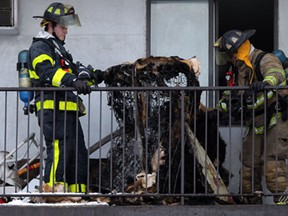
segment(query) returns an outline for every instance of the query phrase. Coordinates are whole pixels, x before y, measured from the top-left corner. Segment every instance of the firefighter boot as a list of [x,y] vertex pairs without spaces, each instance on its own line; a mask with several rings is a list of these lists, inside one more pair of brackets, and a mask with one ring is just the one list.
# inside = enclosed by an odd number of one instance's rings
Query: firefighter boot
[[[288,185],[287,184],[287,166],[285,162],[285,160],[280,160],[276,161],[267,161],[266,166],[266,181],[267,187],[271,193],[284,193]],[[274,202],[277,204],[282,204],[281,201],[281,197],[279,196],[274,196]]]
[[[261,181],[262,177],[262,168],[260,167],[254,167],[254,172],[253,169],[250,167],[248,167],[244,165],[242,167],[242,193],[244,194],[251,195],[253,196],[243,196],[241,199],[241,203],[246,204],[262,204],[262,199],[257,192],[262,191]],[[254,181],[254,185],[253,183]]]

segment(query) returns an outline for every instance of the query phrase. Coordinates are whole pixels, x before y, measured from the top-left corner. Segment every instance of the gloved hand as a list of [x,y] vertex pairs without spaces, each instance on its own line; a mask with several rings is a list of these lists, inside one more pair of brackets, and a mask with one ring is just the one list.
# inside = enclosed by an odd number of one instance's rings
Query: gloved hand
[[231,115],[236,119],[238,119],[241,115],[241,110],[243,109],[241,105],[241,98],[237,96],[238,97],[235,97],[231,98]]
[[256,81],[252,83],[251,86],[252,90],[257,91],[255,92],[263,91],[266,85],[267,87],[269,84],[268,82]]
[[94,70],[90,72],[91,79],[95,82],[93,83],[96,84],[96,85],[101,83],[104,79],[104,72],[100,70]]
[[91,79],[90,73],[92,73],[88,70],[84,68],[79,68],[77,72],[78,76],[77,78],[79,79],[77,80],[88,81]]
[[255,96],[253,91],[251,90],[247,90],[249,91],[245,91],[243,96],[244,102],[244,104],[250,106],[248,105],[253,105],[254,103],[255,97],[257,96]]
[[85,82],[81,80],[77,79],[75,79],[74,81],[73,79],[72,86],[75,88],[79,95],[80,94],[85,94],[83,95],[89,94],[91,93],[91,89],[89,85]]

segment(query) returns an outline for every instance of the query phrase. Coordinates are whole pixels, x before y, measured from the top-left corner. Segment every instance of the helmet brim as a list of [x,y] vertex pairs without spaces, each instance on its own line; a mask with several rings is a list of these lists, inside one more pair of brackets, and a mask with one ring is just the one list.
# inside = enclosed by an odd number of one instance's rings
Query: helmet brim
[[45,19],[44,16],[33,16],[33,18],[37,19],[38,18]]
[[243,37],[244,41],[243,42],[251,37],[255,34],[256,30],[254,29],[250,29],[243,32]]
[[213,47],[215,47],[220,48],[221,46],[221,41],[222,37],[219,38],[219,39],[214,42]]
[[[80,20],[77,14],[73,14],[69,15],[61,16],[59,21],[58,24],[59,24],[66,27],[71,26],[81,26]],[[38,19],[36,18],[47,19],[43,16],[34,16],[32,17]]]
[[[254,35],[256,31],[255,29],[250,29],[243,32],[243,39],[244,41],[248,39]],[[214,42],[213,47],[221,47],[221,41],[222,37],[221,37]]]

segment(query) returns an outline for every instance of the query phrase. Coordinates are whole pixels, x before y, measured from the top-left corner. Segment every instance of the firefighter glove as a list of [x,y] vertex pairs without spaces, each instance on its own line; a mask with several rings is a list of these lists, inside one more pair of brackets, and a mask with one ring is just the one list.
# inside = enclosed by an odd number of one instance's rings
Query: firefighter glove
[[243,94],[244,103],[247,105],[253,105],[255,99],[254,92],[250,90],[249,91],[245,91],[244,96]]
[[72,86],[75,88],[78,94],[85,94],[83,95],[89,94],[91,93],[91,89],[89,85],[85,82],[79,79],[74,79],[76,80],[73,80]]
[[251,86],[252,90],[257,91],[255,92],[264,91],[265,86],[269,85],[269,83],[260,81],[256,81],[252,83]]
[[96,85],[101,83],[104,79],[104,72],[100,70],[93,70],[90,74],[91,78],[94,82]]
[[240,114],[241,110],[242,110],[240,97],[233,97],[235,98],[231,98],[231,115],[234,117],[238,116]]
[[83,68],[79,68],[77,72],[78,76],[77,75],[78,80],[87,81],[89,81],[91,79],[90,75],[90,71],[86,70],[88,69]]

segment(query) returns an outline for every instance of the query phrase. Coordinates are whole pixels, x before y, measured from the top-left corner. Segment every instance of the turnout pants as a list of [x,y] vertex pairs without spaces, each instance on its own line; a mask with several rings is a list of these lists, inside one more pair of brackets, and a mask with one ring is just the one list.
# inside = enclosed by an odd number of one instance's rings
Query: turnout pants
[[[274,126],[266,132],[266,141],[263,134],[255,135],[253,128],[249,128],[248,134],[244,137],[242,155],[242,172],[239,174],[242,178],[242,194],[252,194],[256,191],[262,191],[261,183],[263,172],[265,170],[266,184],[268,189],[273,193],[281,193],[285,191],[288,184],[287,179],[287,165],[285,160],[288,158],[288,121],[284,121],[280,119],[275,126]],[[255,200],[251,199],[251,203],[258,203],[259,199]]]
[[83,132],[80,122],[76,115],[76,112],[66,111],[68,112],[61,111],[47,110],[43,110],[43,122],[41,122],[42,114],[40,111],[38,114],[39,125],[43,124],[43,129],[47,150],[47,158],[45,168],[44,181],[50,185],[51,187],[57,183],[64,184],[70,192],[86,192],[87,176],[88,153],[85,144]]

